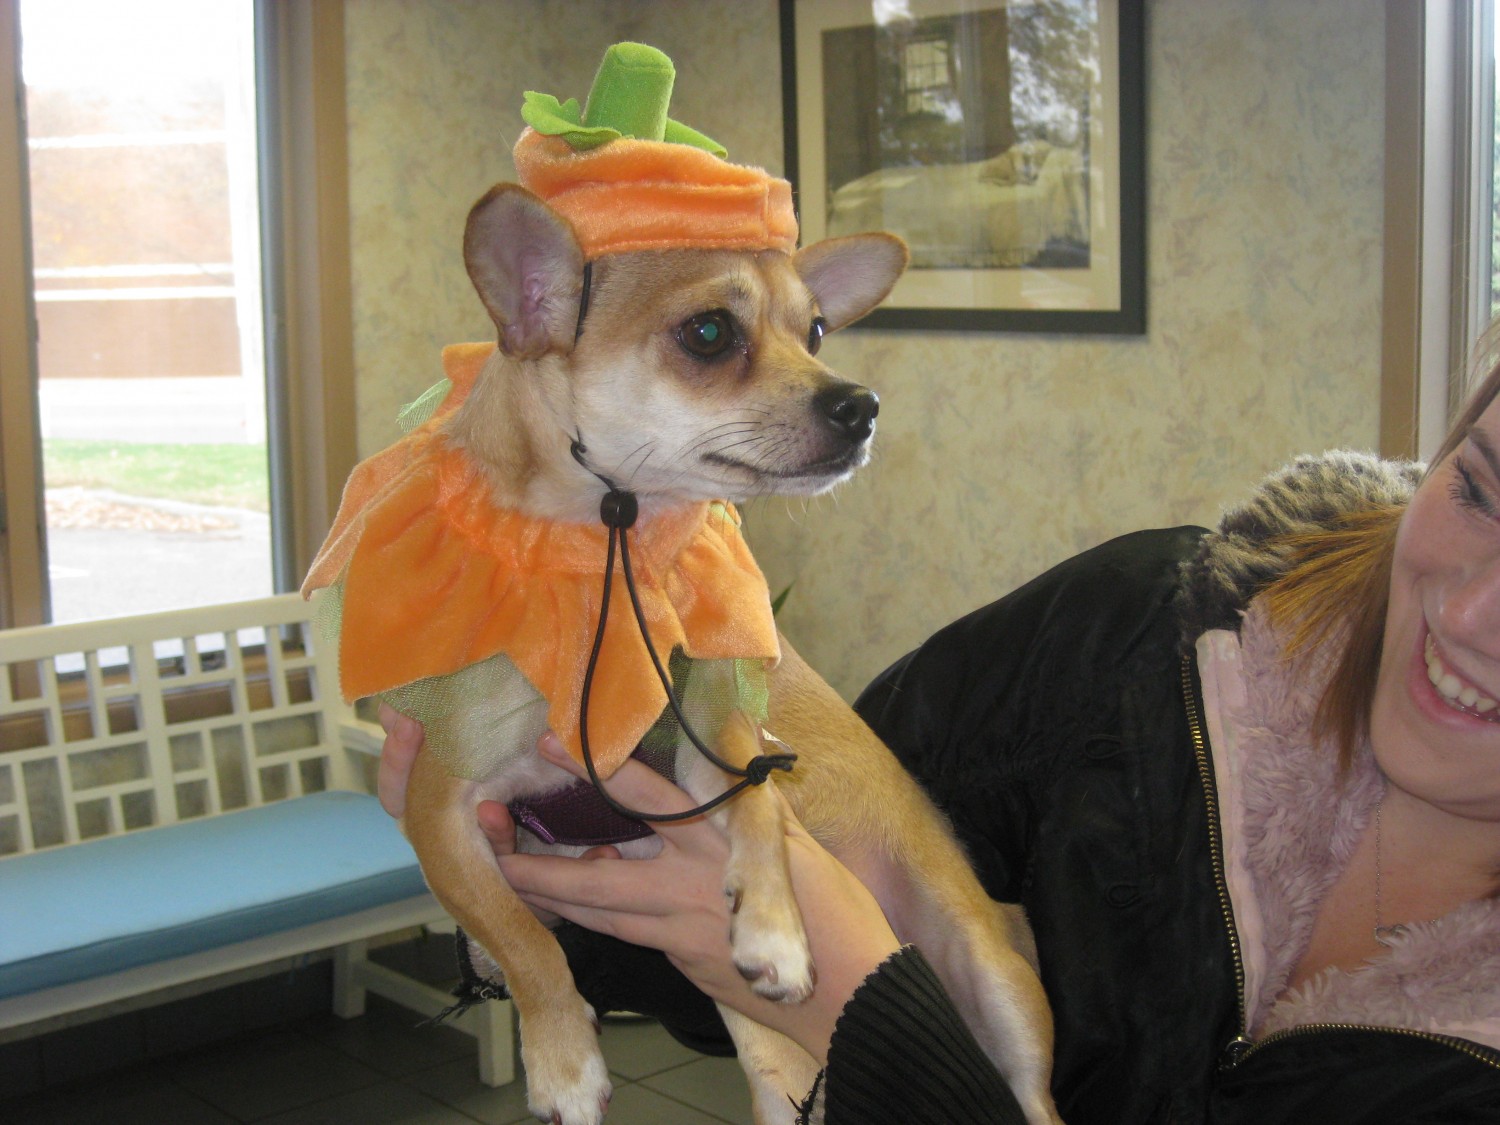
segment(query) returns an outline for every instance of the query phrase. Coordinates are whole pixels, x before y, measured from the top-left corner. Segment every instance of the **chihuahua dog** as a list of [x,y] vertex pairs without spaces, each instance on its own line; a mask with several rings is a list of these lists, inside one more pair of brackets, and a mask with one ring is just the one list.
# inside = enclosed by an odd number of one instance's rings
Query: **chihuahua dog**
[[[821,336],[862,316],[885,298],[906,264],[905,246],[890,234],[862,235],[822,242],[796,253],[705,250],[632,251],[594,261],[585,332],[578,331],[585,262],[569,224],[525,188],[500,184],[474,206],[463,242],[468,273],[498,329],[499,345],[468,397],[446,422],[446,439],[484,467],[496,505],[557,522],[598,521],[601,475],[621,478],[637,499],[641,526],[681,505],[774,493],[812,496],[839,483],[867,460],[878,402],[872,391],[840,379],[814,356]],[[710,814],[730,840],[725,892],[736,904],[731,941],[735,961],[758,994],[791,1004],[805,999],[814,987],[814,970],[790,883],[776,784],[814,836],[838,850],[871,884],[901,941],[917,943],[939,971],[972,1028],[1013,1086],[1034,1125],[1056,1121],[1048,1091],[1052,1023],[1034,968],[1017,949],[1030,940],[1023,920],[986,897],[942,818],[888,752],[831,689],[789,650],[771,676],[770,723],[798,754],[793,772],[745,790]],[[533,752],[540,726],[512,738],[504,760],[480,779],[455,776],[430,752],[417,756],[402,823],[435,896],[498,965],[519,1013],[530,1107],[540,1118],[568,1125],[598,1125],[611,1092],[592,1010],[577,993],[557,942],[502,879],[475,817],[480,800],[512,801],[574,782]],[[726,1010],[761,1125],[788,1122],[815,1079],[816,1063],[790,1041]],[[727,789],[730,776],[690,749],[678,755],[676,781],[705,803]],[[712,739],[719,757],[740,768],[763,751],[756,725],[735,714]],[[450,720],[459,742],[494,728],[485,716],[496,702],[475,697]],[[621,851],[648,855],[660,842],[649,836]],[[578,434],[586,436],[587,462],[579,456]]]

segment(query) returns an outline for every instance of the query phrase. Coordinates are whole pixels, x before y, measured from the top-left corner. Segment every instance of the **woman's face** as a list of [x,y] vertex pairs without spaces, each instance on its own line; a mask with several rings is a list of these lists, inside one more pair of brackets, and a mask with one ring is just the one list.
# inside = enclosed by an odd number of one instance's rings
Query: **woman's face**
[[1394,785],[1445,810],[1471,818],[1500,821],[1500,591],[1500,401],[1491,402],[1462,444],[1430,473],[1417,490],[1400,525],[1393,558],[1390,601],[1371,721],[1372,746],[1379,764]]

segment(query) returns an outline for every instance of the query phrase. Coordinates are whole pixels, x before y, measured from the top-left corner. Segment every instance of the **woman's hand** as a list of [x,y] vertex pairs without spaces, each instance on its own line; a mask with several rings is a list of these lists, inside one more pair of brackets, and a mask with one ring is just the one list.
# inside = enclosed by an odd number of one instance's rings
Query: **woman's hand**
[[[660,949],[701,991],[757,1021],[790,1036],[823,1063],[835,1022],[857,986],[900,946],[873,896],[842,864],[810,837],[787,807],[785,811],[786,837],[794,888],[819,976],[812,998],[801,1004],[778,1004],[756,996],[733,965],[729,944],[730,912],[723,885],[729,842],[705,817],[653,825],[663,844],[660,855],[646,860],[620,860],[613,849],[598,849],[585,858],[511,854],[498,861],[509,883],[531,905],[630,943]],[[607,782],[613,797],[645,812],[675,813],[696,807],[692,797],[633,759],[625,763]],[[538,745],[544,758],[573,772],[581,772],[554,734],[547,734]]]
[[377,792],[382,805],[388,814],[398,819],[404,815],[406,790],[415,758],[424,741],[424,733],[421,724],[382,702],[378,710],[378,719],[386,734],[381,751],[377,779]]

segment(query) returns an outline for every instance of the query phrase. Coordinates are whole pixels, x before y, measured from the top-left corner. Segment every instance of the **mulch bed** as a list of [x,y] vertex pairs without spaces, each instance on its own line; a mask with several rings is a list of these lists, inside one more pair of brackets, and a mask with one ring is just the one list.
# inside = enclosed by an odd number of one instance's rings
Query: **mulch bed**
[[123,530],[198,534],[202,533],[238,530],[238,521],[221,515],[178,512],[102,498],[70,490],[46,492],[47,528],[54,530],[89,529],[94,530]]

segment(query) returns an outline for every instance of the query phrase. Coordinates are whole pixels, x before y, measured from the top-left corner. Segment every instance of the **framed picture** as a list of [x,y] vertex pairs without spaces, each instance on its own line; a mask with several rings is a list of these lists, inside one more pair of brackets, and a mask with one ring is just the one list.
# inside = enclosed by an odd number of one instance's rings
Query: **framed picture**
[[859,323],[871,327],[1137,334],[1145,332],[1142,0],[780,0],[787,175],[796,190],[803,242],[868,230],[890,230],[904,237],[912,253],[911,266],[883,307]]

